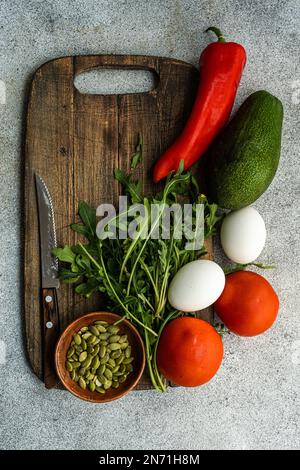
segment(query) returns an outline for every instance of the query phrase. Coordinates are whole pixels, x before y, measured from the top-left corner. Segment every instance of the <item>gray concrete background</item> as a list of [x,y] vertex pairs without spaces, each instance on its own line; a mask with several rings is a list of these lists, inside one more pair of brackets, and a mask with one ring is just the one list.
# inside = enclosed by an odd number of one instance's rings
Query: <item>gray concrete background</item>
[[[300,1],[222,0],[125,1],[61,0],[50,1],[2,0],[0,4],[0,79],[6,84],[6,104],[0,104],[0,208],[1,212],[0,285],[0,448],[5,449],[129,449],[297,449],[300,444],[299,426],[300,344],[299,317],[300,304],[299,293],[299,131],[300,85],[299,55]],[[238,104],[252,91],[264,88],[280,97],[284,103],[285,117],[281,162],[276,178],[269,189],[255,205],[266,221],[268,240],[260,260],[277,264],[276,270],[265,273],[279,294],[281,301],[280,315],[276,326],[265,335],[254,339],[241,339],[232,335],[225,338],[225,357],[222,369],[216,378],[203,388],[170,390],[162,396],[152,392],[135,392],[117,402],[101,406],[87,404],[62,391],[47,391],[31,372],[24,358],[20,293],[22,204],[20,196],[21,166],[21,135],[26,85],[33,71],[44,62],[60,55],[98,53],[126,53],[170,56],[197,64],[199,54],[209,39],[202,31],[211,24],[221,26],[227,38],[241,42],[248,51],[248,62],[237,99]]]

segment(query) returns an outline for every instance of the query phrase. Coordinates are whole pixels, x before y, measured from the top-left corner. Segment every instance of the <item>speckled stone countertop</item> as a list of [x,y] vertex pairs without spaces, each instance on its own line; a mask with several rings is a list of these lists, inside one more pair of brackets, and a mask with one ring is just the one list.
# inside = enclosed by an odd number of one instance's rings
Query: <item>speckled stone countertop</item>
[[[33,0],[2,0],[0,4],[0,192],[1,224],[0,255],[0,449],[279,449],[295,449],[300,447],[299,416],[300,355],[299,208],[299,151],[300,81],[299,56],[300,4],[296,1],[190,0],[130,0],[126,1],[66,0],[45,1]],[[199,54],[209,40],[203,31],[212,24],[221,27],[227,38],[241,42],[248,51],[248,62],[238,94],[237,104],[241,103],[246,96],[257,89],[266,89],[280,97],[284,104],[285,115],[281,162],[275,179],[269,189],[255,204],[265,219],[269,238],[260,260],[274,263],[278,269],[265,273],[281,298],[280,316],[276,326],[264,336],[245,340],[230,334],[224,340],[226,352],[222,369],[215,379],[200,389],[173,389],[162,395],[152,392],[134,392],[119,401],[103,406],[87,404],[62,391],[47,391],[31,371],[25,359],[20,289],[22,260],[21,228],[23,224],[21,190],[22,168],[21,148],[25,98],[31,73],[43,62],[62,55],[97,53],[126,53],[170,56],[197,64]],[[217,247],[217,258],[221,256]]]

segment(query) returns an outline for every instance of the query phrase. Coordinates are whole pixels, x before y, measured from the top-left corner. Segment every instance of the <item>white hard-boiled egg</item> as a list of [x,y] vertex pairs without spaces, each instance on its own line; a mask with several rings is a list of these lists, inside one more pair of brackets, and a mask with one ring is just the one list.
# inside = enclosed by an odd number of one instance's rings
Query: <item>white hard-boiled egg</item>
[[263,219],[257,210],[250,206],[229,213],[225,218],[222,224],[220,235],[222,247],[227,257],[234,262],[243,264],[250,263],[257,259],[264,247],[266,239],[266,231],[265,224]]
[[189,263],[182,267],[175,275],[170,284],[168,294],[168,299],[173,308],[185,312],[192,312],[203,309],[213,304],[220,297],[225,285],[225,276],[221,267],[215,262],[208,260],[197,260]]

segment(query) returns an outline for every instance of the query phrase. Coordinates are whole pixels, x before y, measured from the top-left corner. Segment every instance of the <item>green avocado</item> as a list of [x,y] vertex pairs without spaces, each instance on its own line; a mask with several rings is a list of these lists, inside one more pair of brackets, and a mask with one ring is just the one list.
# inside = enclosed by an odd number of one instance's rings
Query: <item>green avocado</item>
[[274,178],[278,165],[280,156],[283,115],[283,107],[280,100],[266,91],[257,91],[248,97],[226,128],[220,134],[209,149],[206,156],[206,180],[209,198],[223,208],[234,210],[250,205],[264,193]]

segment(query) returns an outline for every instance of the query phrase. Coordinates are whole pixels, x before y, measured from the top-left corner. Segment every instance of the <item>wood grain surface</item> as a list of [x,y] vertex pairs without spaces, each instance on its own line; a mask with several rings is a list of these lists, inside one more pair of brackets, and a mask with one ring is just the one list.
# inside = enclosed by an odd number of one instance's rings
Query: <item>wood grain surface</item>
[[[24,279],[24,308],[26,328],[26,341],[29,360],[36,375],[42,379],[43,375],[42,346],[40,267],[37,210],[34,180],[35,172],[43,178],[50,191],[53,200],[59,245],[75,243],[77,235],[68,227],[77,218],[78,201],[83,200],[94,206],[104,203],[116,202],[120,193],[120,186],[113,178],[113,170],[117,167],[129,172],[130,160],[140,133],[144,140],[143,163],[136,171],[136,176],[142,180],[143,188],[147,194],[154,190],[150,175],[152,164],[181,131],[192,107],[198,79],[198,72],[192,65],[179,61],[160,57],[138,56],[97,56],[60,57],[43,65],[36,71],[33,79],[28,104],[25,150],[25,252]],[[156,88],[146,93],[116,95],[101,95],[81,94],[74,86],[74,78],[77,74],[97,67],[143,69],[149,70],[157,75]],[[72,285],[63,284],[58,291],[60,325],[63,330],[72,320],[85,313],[105,307],[104,299],[99,295],[88,301],[77,296]],[[152,388],[146,374],[137,386],[141,389]],[[209,320],[213,312],[209,309],[199,314]],[[210,258],[213,250],[210,244],[208,249]]]

